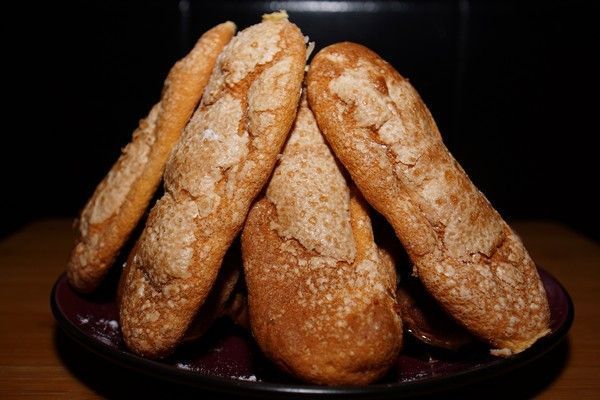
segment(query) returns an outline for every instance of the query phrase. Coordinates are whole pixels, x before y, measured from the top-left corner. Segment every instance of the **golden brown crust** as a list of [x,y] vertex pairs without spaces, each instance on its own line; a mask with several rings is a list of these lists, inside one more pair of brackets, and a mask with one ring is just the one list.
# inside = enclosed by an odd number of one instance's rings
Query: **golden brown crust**
[[175,64],[166,78],[160,102],[153,107],[147,118],[141,121],[131,140],[108,174],[99,185],[83,210],[76,224],[77,234],[76,242],[69,261],[67,272],[70,283],[80,292],[91,292],[97,287],[114,261],[118,253],[144,213],[160,181],[169,155],[194,109],[197,105],[219,54],[235,32],[235,25],[229,21],[215,27],[205,33],[187,56]]
[[225,252],[241,228],[252,201],[267,181],[296,114],[305,63],[305,47],[303,37],[298,28],[286,20],[262,22],[242,31],[223,50],[204,93],[201,104],[191,119],[170,158],[165,171],[165,194],[154,207],[123,276],[122,297],[120,304],[121,327],[126,344],[136,353],[154,358],[168,354],[179,342],[213,284]]
[[394,267],[382,258],[374,242],[370,221],[363,204],[355,195],[351,196],[348,186],[334,158],[319,131],[305,100],[298,113],[296,123],[265,195],[251,210],[242,235],[242,250],[248,294],[251,327],[255,338],[266,355],[287,371],[306,381],[331,385],[347,384],[355,385],[368,383],[382,376],[389,368],[399,352],[402,340],[401,322],[396,310],[395,293],[396,277]]
[[494,354],[505,355],[520,352],[549,332],[549,310],[543,286],[532,261],[520,240],[473,184],[445,147],[433,118],[413,87],[387,63],[365,47],[351,43],[339,43],[321,50],[314,58],[308,74],[308,98],[321,130],[367,200],[388,219],[415,264],[416,271],[428,290],[453,317],[478,336],[488,341],[494,348]]

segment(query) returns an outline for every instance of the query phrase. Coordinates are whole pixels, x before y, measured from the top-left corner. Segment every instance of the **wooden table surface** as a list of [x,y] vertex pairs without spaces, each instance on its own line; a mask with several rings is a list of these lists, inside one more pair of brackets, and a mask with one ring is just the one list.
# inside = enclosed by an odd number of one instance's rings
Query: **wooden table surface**
[[[65,336],[55,323],[50,310],[49,299],[50,291],[55,280],[63,270],[72,243],[71,222],[63,219],[36,221],[0,242],[0,399],[21,398],[113,398],[200,397],[201,393],[151,379],[114,365],[88,352]],[[575,304],[576,318],[567,339],[551,352],[537,361],[512,373],[453,391],[450,395],[462,398],[532,398],[600,398],[600,245],[561,225],[549,222],[522,221],[513,224],[536,261],[555,276],[567,288]]]

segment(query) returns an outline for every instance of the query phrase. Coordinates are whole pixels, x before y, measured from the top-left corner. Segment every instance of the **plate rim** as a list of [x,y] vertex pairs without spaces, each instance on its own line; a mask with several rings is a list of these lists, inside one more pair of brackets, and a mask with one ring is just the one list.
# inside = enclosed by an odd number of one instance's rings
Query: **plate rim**
[[545,346],[540,348],[538,343],[519,354],[506,358],[500,358],[493,363],[443,375],[399,383],[376,383],[363,386],[327,386],[298,383],[291,384],[266,382],[256,382],[205,374],[180,368],[133,354],[95,340],[86,334],[70,321],[62,311],[56,299],[57,285],[64,279],[66,272],[61,273],[54,283],[50,295],[51,311],[60,328],[72,339],[95,354],[109,361],[130,369],[165,380],[198,388],[228,393],[270,397],[281,395],[293,396],[314,395],[323,395],[332,397],[345,396],[391,396],[400,397],[431,393],[460,386],[511,371],[536,360],[549,352],[565,339],[573,323],[575,311],[572,299],[565,287],[552,274],[538,266],[538,272],[547,275],[561,289],[567,301],[567,313],[565,321],[558,329],[544,338]]

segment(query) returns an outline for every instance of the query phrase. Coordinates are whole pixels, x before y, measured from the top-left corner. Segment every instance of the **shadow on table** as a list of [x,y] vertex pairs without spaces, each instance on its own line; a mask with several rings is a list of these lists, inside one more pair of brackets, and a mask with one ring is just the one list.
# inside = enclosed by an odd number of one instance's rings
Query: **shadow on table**
[[[217,394],[155,379],[108,361],[84,348],[69,338],[59,327],[55,325],[54,334],[54,345],[58,355],[63,364],[78,380],[101,396],[109,399],[130,398],[192,398],[196,399]],[[497,399],[506,398],[517,399],[534,398],[561,374],[570,357],[570,343],[568,337],[548,354],[526,366],[498,377],[485,380],[475,384],[436,394],[430,398],[451,398],[472,399],[476,398]],[[424,399],[429,397],[419,397]]]

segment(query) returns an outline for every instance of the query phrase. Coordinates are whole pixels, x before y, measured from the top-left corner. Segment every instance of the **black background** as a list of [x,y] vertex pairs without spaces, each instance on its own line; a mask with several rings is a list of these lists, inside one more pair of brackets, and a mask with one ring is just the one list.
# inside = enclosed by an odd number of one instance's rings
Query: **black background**
[[506,218],[550,218],[563,222],[598,240],[598,151],[596,147],[600,64],[597,60],[600,47],[599,5],[592,1],[534,1],[528,2],[464,0],[446,1],[294,2],[220,1],[103,1],[80,2],[1,2],[3,84],[0,215],[0,235],[5,235],[34,218],[49,216],[75,216],[117,157],[137,124],[159,97],[162,83],[171,65],[186,53],[202,32],[227,18],[236,22],[240,28],[258,22],[262,13],[284,6],[306,35],[317,42],[317,49],[341,40],[355,41],[371,47],[409,78],[429,106],[451,151],[483,192]]

